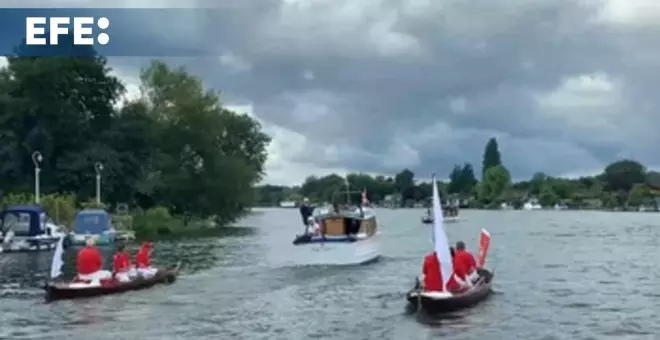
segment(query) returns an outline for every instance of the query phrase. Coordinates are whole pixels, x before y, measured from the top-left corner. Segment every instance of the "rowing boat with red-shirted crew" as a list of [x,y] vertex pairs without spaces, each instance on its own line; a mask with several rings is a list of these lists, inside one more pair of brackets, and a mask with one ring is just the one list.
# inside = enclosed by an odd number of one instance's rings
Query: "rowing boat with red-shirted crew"
[[131,265],[130,257],[123,244],[119,244],[117,253],[113,260],[113,271],[103,270],[103,257],[95,245],[94,238],[88,238],[85,247],[78,252],[76,266],[78,273],[71,281],[60,280],[54,281],[62,274],[61,269],[63,265],[62,257],[63,253],[63,237],[59,242],[55,251],[51,268],[51,280],[44,288],[46,292],[46,301],[107,295],[148,288],[161,283],[171,283],[175,281],[180,269],[180,263],[168,268],[156,268],[151,266],[150,260],[152,249],[151,243],[147,242],[143,243],[136,255],[135,266]]
[[422,269],[422,275],[416,279],[415,286],[408,292],[406,297],[409,303],[417,310],[423,310],[430,314],[435,314],[455,311],[473,306],[487,298],[491,293],[494,274],[484,267],[490,244],[490,233],[482,228],[479,245],[479,258],[475,259],[473,255],[467,251],[465,244],[461,241],[457,242],[456,247],[450,247],[444,228],[442,208],[435,179],[433,177],[433,236],[434,250],[424,257]]

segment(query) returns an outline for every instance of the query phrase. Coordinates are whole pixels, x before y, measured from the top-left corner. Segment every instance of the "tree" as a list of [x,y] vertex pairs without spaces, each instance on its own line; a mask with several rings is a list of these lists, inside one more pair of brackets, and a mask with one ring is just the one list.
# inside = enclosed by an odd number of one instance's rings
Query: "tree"
[[463,191],[463,176],[462,169],[460,165],[455,165],[451,172],[449,176],[450,181],[447,187],[448,194],[458,193]]
[[482,164],[482,177],[485,181],[485,175],[488,169],[498,166],[502,165],[501,156],[496,138],[492,137],[488,141],[485,147]]
[[237,219],[254,199],[253,185],[261,179],[266,158],[266,147],[270,140],[262,131],[258,122],[246,115],[238,115],[223,108],[216,93],[205,90],[200,80],[190,75],[182,68],[172,69],[162,62],[155,62],[143,71],[141,76],[144,101],[148,108],[148,115],[157,123],[155,137],[159,148],[152,155],[152,169],[146,176],[153,179],[154,184],[149,195],[157,197],[158,201],[166,202],[176,213],[185,215],[188,220],[193,216],[205,217],[214,216],[221,224]]
[[629,192],[635,184],[644,183],[646,180],[646,170],[644,166],[638,162],[631,160],[622,160],[610,164],[606,167],[602,176],[608,190],[615,191],[622,191]]
[[479,195],[480,200],[486,204],[498,203],[498,200],[505,191],[511,184],[511,179],[509,171],[501,165],[489,168],[484,175],[484,179],[480,186]]
[[470,163],[465,163],[461,170],[461,177],[460,175],[462,185],[461,192],[465,194],[471,194],[474,190],[478,182],[475,175],[473,167]]
[[103,161],[106,169],[111,172],[118,167],[112,151],[112,146],[108,145],[103,135],[99,133],[111,125],[115,115],[114,105],[125,88],[117,78],[109,74],[110,70],[104,57],[82,58],[48,58],[42,57],[20,58],[9,58],[4,87],[1,134],[7,147],[0,150],[4,165],[2,169],[5,188],[14,191],[23,191],[31,187],[31,179],[22,174],[32,173],[31,153],[37,149],[43,154],[42,191],[75,192],[82,196],[89,196],[93,191],[94,171],[92,165],[94,161]]
[[553,206],[559,202],[559,197],[554,190],[550,183],[545,183],[541,188],[539,194],[539,204],[544,207],[548,207]]
[[627,198],[627,205],[634,207],[638,207],[645,204],[649,197],[649,193],[647,191],[643,186],[639,185],[635,185],[630,191]]
[[533,176],[530,182],[529,189],[529,194],[535,196],[540,195],[541,191],[542,188],[546,185],[546,181],[548,181],[549,177],[545,174],[541,172],[536,172]]
[[410,200],[414,200],[414,189],[415,185],[414,178],[414,174],[410,169],[405,169],[395,175],[394,180],[394,186],[396,191],[402,195],[402,203]]

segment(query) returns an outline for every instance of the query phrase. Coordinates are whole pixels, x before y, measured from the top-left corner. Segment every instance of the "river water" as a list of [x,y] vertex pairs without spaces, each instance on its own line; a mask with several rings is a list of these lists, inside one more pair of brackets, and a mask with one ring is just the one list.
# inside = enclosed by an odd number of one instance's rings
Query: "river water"
[[301,229],[297,211],[284,209],[262,209],[239,223],[242,227],[230,228],[226,237],[191,241],[157,243],[156,263],[169,264],[182,260],[185,265],[183,274],[175,284],[142,291],[91,299],[44,304],[41,286],[49,272],[50,254],[0,254],[0,339],[84,339],[88,340],[153,339],[347,339],[412,340],[423,339],[660,339],[660,267],[656,264],[660,254],[660,215],[636,213],[525,211],[461,211],[461,222],[446,225],[450,240],[463,240],[474,250],[480,228],[487,227],[493,238],[487,266],[495,269],[495,294],[481,305],[448,319],[428,320],[406,312],[404,294],[420,270],[422,256],[431,249],[429,226],[420,225],[421,210],[378,210],[383,257],[379,262],[359,267],[283,267],[278,264],[278,254],[284,257],[291,248],[291,237]]

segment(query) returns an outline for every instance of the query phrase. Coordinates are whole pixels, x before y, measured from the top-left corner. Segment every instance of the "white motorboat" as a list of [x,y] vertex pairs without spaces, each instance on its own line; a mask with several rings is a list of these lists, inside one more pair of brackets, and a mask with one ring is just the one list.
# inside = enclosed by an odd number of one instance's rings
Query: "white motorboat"
[[[314,225],[313,230],[297,236],[293,241],[294,249],[290,254],[295,265],[355,265],[369,263],[380,258],[379,238],[376,217],[373,210],[366,207],[358,206],[357,208],[341,210],[337,207],[329,211],[325,211],[312,217]],[[362,192],[363,200],[366,200],[366,193]]]
[[45,211],[39,205],[16,205],[10,207],[1,213],[0,236],[0,252],[22,252],[45,251],[54,250],[59,239],[66,236],[61,227],[53,223],[48,217]]

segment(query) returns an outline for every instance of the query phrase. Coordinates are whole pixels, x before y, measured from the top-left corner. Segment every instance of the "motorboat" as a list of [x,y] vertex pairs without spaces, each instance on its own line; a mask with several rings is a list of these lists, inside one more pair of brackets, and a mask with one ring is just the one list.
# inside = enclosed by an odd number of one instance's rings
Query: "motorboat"
[[113,228],[110,215],[107,211],[100,209],[84,209],[77,214],[74,221],[73,230],[68,236],[71,245],[84,245],[87,238],[95,238],[95,244],[101,246],[114,244],[117,236],[117,231]]
[[49,251],[55,249],[58,240],[66,235],[62,228],[53,222],[41,206],[27,204],[29,205],[12,205],[0,213],[0,252],[20,252]]
[[295,264],[306,265],[356,265],[372,262],[380,258],[378,224],[374,210],[369,207],[366,201],[366,193],[362,192],[364,202],[357,206],[351,207],[346,206],[342,209],[336,205],[332,209],[312,216],[313,231],[311,232],[306,229],[305,233],[296,236],[293,242],[294,249],[291,254]]

